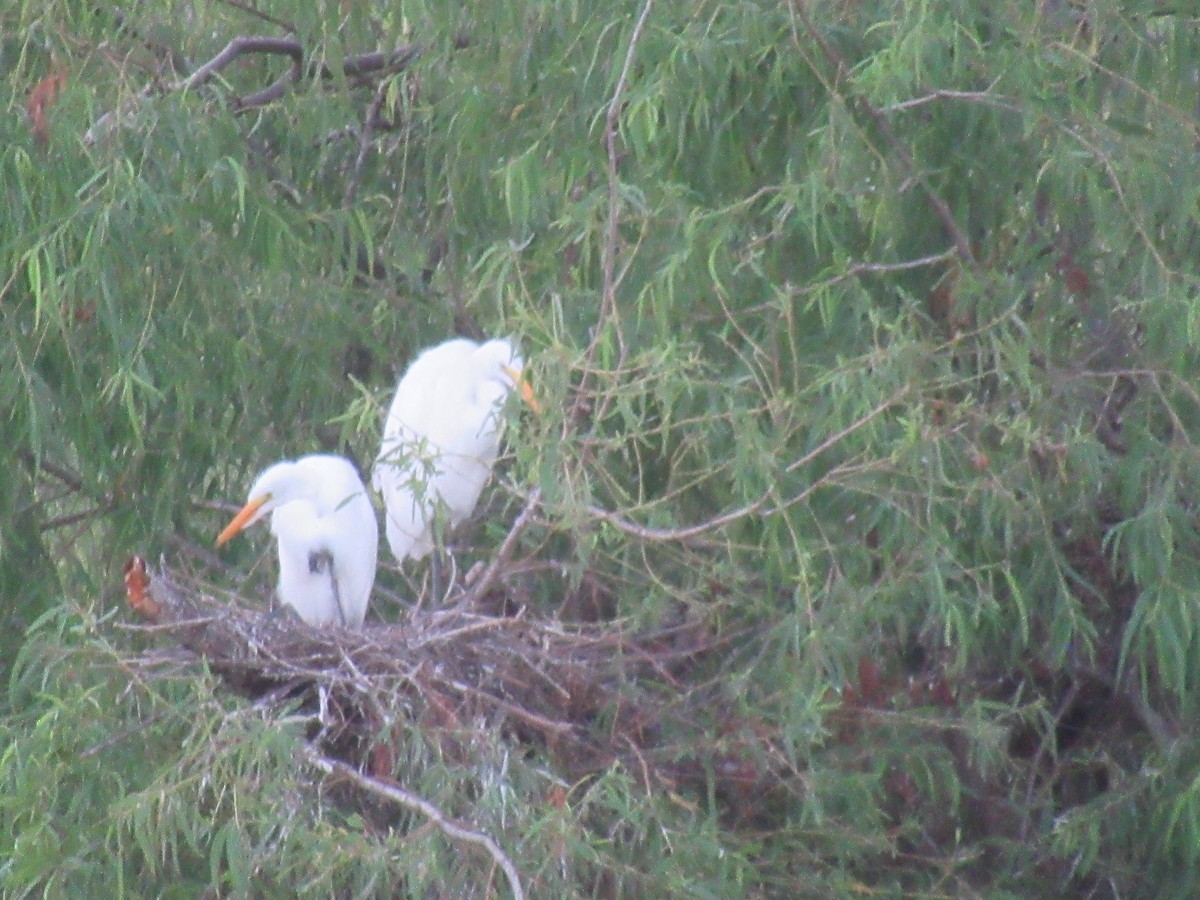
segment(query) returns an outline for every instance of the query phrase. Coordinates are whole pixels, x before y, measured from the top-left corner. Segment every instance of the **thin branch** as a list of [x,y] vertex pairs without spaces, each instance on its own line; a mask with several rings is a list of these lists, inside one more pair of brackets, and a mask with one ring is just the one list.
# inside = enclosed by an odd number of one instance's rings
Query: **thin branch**
[[43,456],[37,458],[31,453],[23,452],[22,456],[28,464],[33,465],[56,478],[73,491],[86,494],[81,476],[77,472],[54,462]]
[[277,26],[291,34],[295,34],[297,30],[295,25],[285,20],[273,16],[241,0],[218,0],[218,1],[269,23]]
[[[595,506],[586,507],[587,511],[624,532],[644,540],[659,542],[687,540],[731,523],[761,510],[776,493],[773,485],[757,499],[734,510],[697,524],[671,529],[655,528],[638,524]],[[814,448],[789,464],[783,472],[789,474],[811,462],[831,447],[868,424],[902,399],[908,393],[908,387],[903,387],[864,416],[827,438]],[[810,494],[814,484],[804,494]]]
[[942,100],[954,100],[977,103],[1008,111],[1020,113],[1023,109],[1014,102],[1002,97],[995,96],[992,92],[996,82],[992,83],[985,91],[961,91],[945,89],[936,89],[919,97],[881,107],[879,112],[888,113],[909,110]]
[[326,756],[310,746],[305,746],[304,756],[312,765],[328,774],[335,774],[347,779],[363,790],[423,815],[445,835],[450,839],[484,848],[504,873],[508,881],[514,900],[524,900],[525,896],[519,872],[511,860],[491,837],[478,831],[468,828],[452,819],[429,801],[390,782],[364,774],[343,762]]
[[38,530],[43,533],[66,527],[113,512],[112,504],[107,504],[94,507],[78,512],[55,517],[40,523]]
[[541,495],[541,487],[535,487],[528,496],[524,507],[514,522],[503,542],[494,555],[488,567],[470,587],[469,596],[475,599],[481,599],[498,576],[503,565],[511,556],[520,535],[529,524],[540,503]]
[[1042,764],[1051,751],[1056,747],[1056,734],[1065,717],[1073,708],[1081,690],[1079,679],[1073,679],[1066,693],[1057,704],[1052,720],[1048,723],[1037,750],[1027,769],[1027,781],[1018,839],[1023,844],[1027,839],[1034,809],[1033,801],[1036,788],[1043,780],[1040,772]]
[[[378,72],[403,69],[419,57],[422,49],[417,45],[410,45],[387,51],[374,51],[347,58],[343,61],[342,72],[347,78],[357,77]],[[322,76],[328,78],[333,76],[326,67],[322,67]]]
[[364,117],[363,123],[358,134],[358,151],[353,169],[347,183],[343,199],[343,209],[348,210],[352,207],[361,183],[367,156],[374,137],[376,126],[380,118],[380,112],[385,101],[390,83],[390,79],[383,79],[377,86],[371,102]]
[[[163,88],[164,92],[186,91],[203,86],[218,73],[240,57],[252,54],[271,54],[288,56],[293,60],[289,71],[263,90],[229,100],[230,107],[237,111],[263,106],[283,96],[290,86],[302,79],[305,54],[303,45],[295,38],[240,36],[230,41],[223,50],[188,76],[168,84]],[[373,51],[343,59],[340,73],[346,78],[357,78],[370,74],[397,70],[405,67],[419,56],[421,49],[415,44],[386,51]],[[115,130],[123,119],[144,99],[153,95],[157,89],[155,83],[149,83],[137,94],[101,116],[84,135],[85,144],[90,145]],[[335,73],[323,63],[317,71],[322,79],[332,79]]]
[[582,412],[586,403],[588,374],[594,362],[603,334],[606,320],[612,318],[618,343],[620,362],[625,359],[625,347],[619,319],[615,314],[617,281],[615,275],[620,215],[620,188],[618,170],[617,138],[622,101],[637,46],[654,1],[647,0],[630,36],[624,62],[608,106],[605,122],[604,137],[607,157],[608,217],[605,243],[602,249],[602,285],[601,304],[591,341],[587,349],[584,375],[577,389],[571,413],[567,418],[568,427]]
[[[933,188],[916,163],[911,153],[895,134],[885,113],[871,104],[864,96],[852,93],[839,95],[852,108],[857,108],[872,121],[897,160],[905,178],[913,180],[918,185],[955,246],[955,252],[961,262],[975,272],[982,271],[966,235],[959,226],[946,202]],[[844,58],[825,38],[812,21],[803,2],[788,0],[790,9],[802,20],[809,35],[835,72],[835,84],[827,85],[832,95],[839,96],[836,85],[849,79],[850,70]]]
[[[647,0],[631,34],[624,62],[607,110],[604,134],[607,160],[608,216],[606,237],[602,258],[602,301],[597,324],[598,328],[593,343],[599,340],[600,328],[607,317],[614,314],[616,302],[615,297],[616,284],[614,278],[620,214],[619,205],[620,187],[618,169],[617,140],[620,113],[624,94],[637,45],[644,26],[653,5],[652,0]],[[618,321],[614,320],[618,341],[623,357],[624,345]]]

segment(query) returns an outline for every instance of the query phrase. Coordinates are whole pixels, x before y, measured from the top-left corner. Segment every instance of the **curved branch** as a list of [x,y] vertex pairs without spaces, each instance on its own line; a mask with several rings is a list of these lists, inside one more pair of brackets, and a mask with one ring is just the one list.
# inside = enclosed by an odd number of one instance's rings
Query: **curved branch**
[[304,752],[306,759],[314,766],[329,774],[335,774],[350,780],[361,789],[425,816],[448,838],[483,848],[491,857],[507,878],[514,900],[524,900],[525,896],[519,872],[512,861],[492,838],[485,834],[467,827],[450,818],[431,802],[388,781],[367,775],[340,761],[326,756],[306,744]]
[[[916,182],[954,245],[956,254],[963,265],[975,272],[982,270],[966,235],[958,224],[946,201],[937,193],[917,164],[911,153],[894,132],[886,113],[873,105],[865,96],[848,91],[840,94],[833,83],[828,88],[832,96],[838,96],[853,110],[858,110],[871,120],[890,149],[905,177]],[[805,29],[826,60],[834,69],[836,84],[848,82],[851,68],[844,58],[817,28],[803,2],[788,0],[789,7],[802,21]]]
[[[614,526],[619,530],[643,540],[659,542],[685,541],[761,511],[775,494],[774,485],[756,499],[740,507],[699,523],[670,529],[644,526],[596,506],[585,507],[590,514]],[[866,425],[900,401],[908,392],[908,387],[903,387],[863,416],[829,437],[812,449],[787,465],[783,472],[790,474],[811,462],[827,450]],[[806,497],[820,482],[816,482],[802,493]],[[794,498],[784,505],[790,506],[800,498]]]
[[[303,76],[305,54],[303,46],[298,39],[254,36],[239,36],[231,40],[220,52],[189,75],[166,85],[164,92],[185,91],[203,86],[228,65],[241,57],[252,54],[269,54],[289,56],[293,62],[288,71],[265,89],[229,100],[230,107],[236,111],[263,106],[283,96]],[[415,44],[386,51],[374,51],[345,58],[340,66],[343,77],[356,78],[375,73],[395,71],[404,68],[420,55],[421,48]],[[138,94],[101,116],[84,134],[84,143],[89,146],[114,131],[142,100],[154,94],[157,87],[152,83],[145,86]],[[333,79],[335,72],[325,65],[321,65],[318,71],[322,79]]]

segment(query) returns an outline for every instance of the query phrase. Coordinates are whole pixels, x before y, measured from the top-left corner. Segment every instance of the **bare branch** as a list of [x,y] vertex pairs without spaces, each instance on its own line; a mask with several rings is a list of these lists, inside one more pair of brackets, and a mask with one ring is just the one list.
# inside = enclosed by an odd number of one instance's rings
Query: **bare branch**
[[212,77],[241,56],[255,53],[287,55],[293,60],[292,81],[299,78],[304,56],[303,49],[298,40],[287,38],[253,37],[239,36],[230,41],[223,50],[189,76],[174,83],[168,87],[168,91],[191,90],[208,82]]
[[993,84],[986,91],[961,91],[946,89],[937,89],[918,97],[881,107],[879,112],[888,113],[909,110],[942,100],[952,100],[976,103],[1013,112],[1021,112],[1022,108],[1013,101],[992,93]]
[[343,199],[343,209],[349,210],[353,204],[360,186],[368,152],[370,148],[383,104],[386,100],[390,80],[384,78],[378,85],[358,133],[358,151],[352,172],[347,184]]
[[297,33],[295,25],[285,20],[273,16],[241,0],[218,0],[221,2],[283,29],[291,34]]
[[524,507],[514,522],[508,534],[496,552],[487,568],[470,587],[468,596],[477,599],[482,598],[498,576],[502,567],[511,556],[517,540],[532,519],[540,503],[541,493],[540,487],[536,487],[528,496]]
[[525,896],[519,872],[512,861],[492,838],[481,832],[468,828],[449,817],[431,802],[391,782],[367,775],[340,761],[326,756],[310,746],[306,746],[304,753],[309,763],[329,774],[335,774],[352,782],[361,789],[425,816],[448,838],[483,848],[506,875],[514,900],[522,900]]

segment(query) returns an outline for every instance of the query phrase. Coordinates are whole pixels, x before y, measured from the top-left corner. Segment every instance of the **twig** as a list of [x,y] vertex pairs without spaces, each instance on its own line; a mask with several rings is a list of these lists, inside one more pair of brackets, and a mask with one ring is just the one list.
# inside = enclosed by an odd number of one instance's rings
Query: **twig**
[[470,587],[466,595],[475,600],[481,599],[498,576],[502,566],[510,557],[520,535],[529,524],[540,503],[541,493],[540,487],[535,487],[529,494],[524,507],[517,517],[504,540],[496,552],[487,568]]
[[1067,713],[1071,711],[1080,693],[1080,680],[1073,679],[1065,695],[1060,699],[1051,721],[1046,728],[1034,757],[1027,768],[1028,774],[1018,840],[1023,844],[1027,839],[1031,821],[1034,794],[1037,786],[1041,780],[1039,772],[1042,764],[1056,740],[1056,733]]
[[353,204],[360,186],[368,152],[372,142],[382,106],[386,99],[390,80],[385,78],[378,84],[358,134],[358,151],[351,175],[347,182],[342,204],[344,210],[349,210]]
[[591,341],[587,349],[583,378],[578,386],[571,413],[567,418],[568,428],[582,411],[586,402],[588,375],[592,368],[603,334],[606,320],[612,317],[619,347],[619,359],[623,362],[626,352],[619,319],[615,314],[617,281],[615,273],[620,214],[620,189],[618,173],[617,137],[622,100],[638,42],[653,5],[653,0],[647,0],[630,36],[625,59],[607,109],[604,135],[607,159],[608,215],[605,243],[602,250],[602,287],[601,304]]
[[112,512],[113,508],[112,504],[103,504],[75,513],[67,514],[46,520],[38,525],[38,530],[44,533],[79,523]]
[[275,17],[241,0],[218,0],[221,2],[262,20],[279,27],[291,34],[297,33],[296,26],[288,21]]
[[[774,495],[776,488],[772,486],[755,500],[727,513],[694,525],[670,529],[656,528],[641,525],[595,506],[586,506],[587,511],[624,532],[644,540],[659,542],[684,541],[751,515],[762,509]],[[864,416],[827,438],[811,450],[789,464],[784,471],[789,474],[809,463],[846,437],[865,426],[902,399],[908,392],[908,387],[903,387]],[[805,492],[806,496],[817,485],[813,485]]]
[[504,873],[508,881],[514,900],[524,900],[525,896],[519,872],[512,861],[492,838],[485,834],[467,827],[450,818],[431,802],[388,781],[367,775],[340,761],[326,756],[309,745],[303,751],[306,758],[312,765],[328,774],[335,774],[347,779],[362,789],[425,816],[448,838],[483,848]]
[[945,89],[936,89],[918,97],[881,107],[879,112],[888,113],[908,110],[943,100],[955,100],[978,103],[1013,112],[1022,112],[1022,108],[1014,102],[1002,97],[991,94],[996,82],[992,83],[985,91],[961,91]]
[[37,467],[48,474],[52,475],[68,487],[77,492],[84,493],[84,487],[81,476],[77,472],[55,463],[43,456],[36,459],[32,453],[22,452],[22,456],[26,462]]

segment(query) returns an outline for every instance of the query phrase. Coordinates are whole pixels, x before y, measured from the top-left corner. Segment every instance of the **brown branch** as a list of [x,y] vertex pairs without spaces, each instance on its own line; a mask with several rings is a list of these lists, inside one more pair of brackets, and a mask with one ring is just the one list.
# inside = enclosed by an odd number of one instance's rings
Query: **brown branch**
[[239,36],[230,41],[223,50],[189,76],[174,83],[168,87],[168,91],[191,90],[206,83],[216,74],[242,56],[250,54],[276,54],[290,56],[293,62],[292,81],[299,78],[304,57],[303,49],[298,40],[287,38],[253,37]]
[[380,118],[380,112],[388,92],[389,80],[380,80],[358,133],[358,151],[350,178],[348,179],[343,199],[343,210],[350,210],[360,187],[368,152],[374,137],[376,126]]
[[304,754],[309,763],[330,775],[335,774],[352,782],[361,789],[425,816],[434,825],[450,839],[483,848],[504,873],[515,900],[524,900],[525,895],[517,868],[496,842],[486,834],[469,828],[452,819],[431,802],[391,782],[364,774],[343,762],[324,755],[310,745],[306,745]]
[[70,526],[84,521],[111,513],[113,509],[112,503],[107,505],[96,506],[76,513],[66,514],[47,520],[39,524],[38,530],[43,533]]
[[916,163],[910,151],[897,137],[885,113],[871,104],[864,96],[848,92],[839,95],[836,85],[849,80],[850,69],[842,55],[828,42],[812,21],[802,1],[788,0],[789,7],[803,22],[806,30],[827,61],[835,69],[835,82],[827,88],[851,108],[859,110],[872,121],[897,160],[905,178],[916,182],[954,245],[956,254],[961,262],[975,272],[982,271],[966,235],[958,225],[948,205],[934,189]]
[[514,522],[508,534],[496,552],[487,568],[469,588],[467,596],[477,601],[482,599],[498,576],[502,567],[511,556],[520,535],[529,524],[540,503],[541,495],[541,487],[535,487],[528,496],[524,507]]
[[[293,61],[289,71],[263,90],[229,100],[230,108],[237,111],[263,106],[283,96],[291,86],[301,80],[305,55],[303,46],[298,39],[249,36],[239,36],[230,41],[223,50],[188,76],[168,84],[163,88],[164,92],[185,91],[203,86],[228,65],[243,56],[254,54],[287,55]],[[422,49],[414,44],[389,51],[374,51],[343,59],[340,73],[346,78],[358,78],[371,74],[402,69],[418,57]],[[85,133],[84,141],[88,146],[114,131],[139,102],[155,93],[156,85],[151,83],[116,109],[103,114]],[[331,80],[335,72],[323,63],[316,71],[322,79]]]
[[[347,58],[342,63],[342,73],[347,77],[357,77],[382,71],[400,70],[406,67],[418,57],[422,51],[418,45],[410,45],[388,51],[374,51]],[[328,78],[333,76],[327,67],[322,67],[322,76]]]

